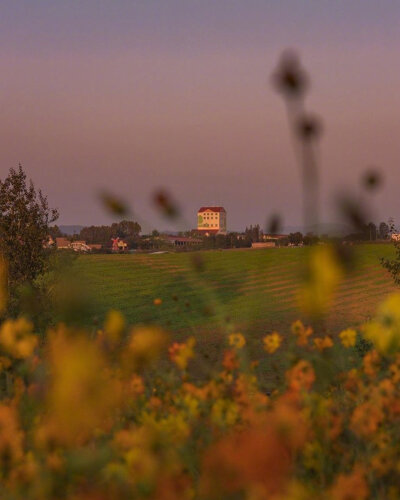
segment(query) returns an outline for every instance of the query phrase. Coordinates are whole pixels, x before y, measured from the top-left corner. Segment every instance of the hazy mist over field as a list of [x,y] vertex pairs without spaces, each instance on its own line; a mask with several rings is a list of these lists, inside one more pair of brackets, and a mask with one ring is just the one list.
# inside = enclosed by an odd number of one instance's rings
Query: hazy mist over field
[[270,76],[284,47],[296,47],[312,78],[312,87],[307,106],[323,118],[324,130],[321,146],[323,221],[334,222],[331,193],[343,186],[352,186],[358,198],[360,173],[369,165],[377,165],[385,173],[386,185],[375,201],[376,220],[400,216],[398,207],[400,104],[400,71],[398,63],[400,44],[400,3],[391,1],[336,2],[290,1],[195,1],[142,2],[121,0],[69,2],[3,0],[0,9],[0,97],[1,101],[0,144],[1,176],[20,161],[28,173],[61,211],[60,224],[95,224],[108,220],[95,196],[104,187],[124,197],[151,227],[174,228],[157,218],[150,201],[152,190],[161,186],[169,190],[182,205],[187,223],[195,227],[197,209],[203,204],[224,205],[228,214],[228,230],[243,229],[246,224],[264,223],[265,217],[274,210],[282,213],[286,224],[301,224],[301,196],[298,172],[291,145],[284,106],[271,86]]

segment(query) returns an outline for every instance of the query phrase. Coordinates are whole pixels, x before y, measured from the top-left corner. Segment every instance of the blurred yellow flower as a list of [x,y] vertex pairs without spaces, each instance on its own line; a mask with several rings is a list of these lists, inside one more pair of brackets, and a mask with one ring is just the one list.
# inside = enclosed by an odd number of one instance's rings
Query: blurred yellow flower
[[156,360],[166,346],[168,338],[166,333],[160,328],[153,326],[136,327],[132,332],[128,346],[128,357],[133,361],[134,367],[139,368]]
[[166,414],[162,419],[158,419],[152,414],[144,412],[141,418],[142,420],[142,424],[147,428],[155,435],[167,442],[176,444],[178,442],[182,442],[186,438],[187,438],[190,432],[190,427],[188,422],[186,421],[182,412],[178,412]]
[[48,350],[51,380],[47,397],[45,417],[37,431],[37,444],[46,446],[48,442],[57,442],[66,445],[74,445],[84,442],[94,434],[97,428],[107,424],[107,420],[112,414],[111,409],[119,402],[121,393],[118,383],[111,373],[101,352],[95,343],[86,338],[69,335],[65,327],[59,327],[58,331],[54,332],[50,335]]
[[112,344],[118,343],[125,328],[125,320],[123,315],[119,311],[115,310],[110,310],[107,315],[106,320],[104,325],[104,329],[106,337]]
[[185,394],[183,398],[183,403],[187,411],[190,418],[194,418],[198,416],[199,412],[199,401],[193,395],[189,394]]
[[379,307],[375,319],[365,325],[364,330],[365,337],[373,342],[376,348],[379,352],[384,354],[393,353],[400,350],[400,293],[396,293],[389,296]]
[[275,332],[272,332],[274,333],[265,336],[263,340],[265,352],[266,351],[269,353],[274,353],[280,346],[282,342],[282,337],[279,333]]
[[321,445],[318,441],[314,440],[310,440],[305,444],[302,455],[304,466],[308,469],[320,472],[323,465],[323,461],[324,451]]
[[340,333],[339,336],[343,345],[348,348],[348,347],[352,347],[354,346],[356,342],[356,338],[357,334],[355,330],[350,328],[348,328]]
[[229,335],[228,339],[229,345],[237,349],[239,349],[243,348],[246,343],[246,340],[244,336],[240,333],[234,333]]
[[31,356],[38,343],[38,337],[32,333],[33,329],[33,324],[24,318],[20,318],[16,320],[7,320],[1,325],[0,334],[0,344],[9,354],[18,359],[24,359]]
[[301,309],[307,314],[311,316],[318,317],[327,313],[332,303],[335,291],[343,276],[343,270],[337,258],[333,248],[327,245],[323,245],[311,248],[309,257],[307,275],[306,279],[299,293],[299,304]]
[[212,422],[220,426],[232,426],[237,420],[239,416],[238,408],[235,402],[225,399],[218,398],[214,403],[211,410],[211,418]]
[[20,461],[23,455],[23,432],[20,430],[18,420],[18,415],[14,406],[9,406],[1,403],[0,408],[0,453],[1,459],[2,479],[3,481],[3,474],[5,469],[5,465],[8,467]]

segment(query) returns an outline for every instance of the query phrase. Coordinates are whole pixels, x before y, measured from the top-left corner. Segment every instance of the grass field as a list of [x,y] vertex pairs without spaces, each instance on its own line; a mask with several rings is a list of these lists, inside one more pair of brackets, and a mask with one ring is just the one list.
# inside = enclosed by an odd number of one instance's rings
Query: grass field
[[[180,335],[239,330],[249,336],[267,333],[275,329],[285,332],[293,319],[300,317],[296,304],[296,294],[308,248],[282,248],[261,250],[215,251],[188,253],[112,255],[96,255],[80,256],[75,263],[83,287],[87,290],[94,300],[96,314],[101,320],[109,308],[120,309],[131,323],[157,323]],[[371,316],[380,300],[395,288],[389,275],[380,265],[379,258],[393,255],[393,245],[373,244],[356,246],[357,267],[345,281],[338,292],[333,309],[325,324],[328,331],[334,333],[347,326],[359,324]],[[193,258],[201,258],[204,262],[204,270],[199,272],[193,264]],[[162,298],[162,304],[158,306],[153,305],[154,298]]]

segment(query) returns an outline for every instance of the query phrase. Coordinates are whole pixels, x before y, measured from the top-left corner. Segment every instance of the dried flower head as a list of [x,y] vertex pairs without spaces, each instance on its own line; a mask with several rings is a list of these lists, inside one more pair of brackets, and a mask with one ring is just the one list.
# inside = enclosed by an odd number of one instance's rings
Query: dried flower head
[[178,208],[175,203],[167,192],[163,190],[158,190],[154,195],[153,199],[156,206],[163,214],[165,216],[170,218],[174,218],[178,216],[179,212]]
[[364,188],[370,191],[372,191],[382,186],[383,180],[381,174],[377,168],[373,167],[371,167],[363,174],[362,179],[362,184]]
[[103,205],[107,211],[114,215],[121,217],[128,214],[129,210],[127,205],[124,201],[109,193],[105,192],[99,195]]
[[298,55],[293,50],[286,50],[282,55],[277,69],[273,75],[273,82],[277,89],[289,98],[300,98],[304,95],[308,85],[308,78],[300,63]]
[[297,131],[299,138],[305,141],[309,141],[317,139],[321,135],[322,131],[322,124],[321,120],[317,117],[313,115],[308,115],[308,114],[300,117],[297,124]]
[[266,229],[267,234],[275,234],[279,232],[282,226],[282,223],[281,218],[279,214],[272,214],[267,222]]

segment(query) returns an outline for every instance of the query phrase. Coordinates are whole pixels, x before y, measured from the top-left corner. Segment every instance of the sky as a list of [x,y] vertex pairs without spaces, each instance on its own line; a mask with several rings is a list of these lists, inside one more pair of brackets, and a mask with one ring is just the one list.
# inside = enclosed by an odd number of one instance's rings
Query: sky
[[[372,199],[374,221],[386,220],[390,215],[400,222],[399,188],[400,184],[400,4],[399,0],[307,0],[68,0],[2,0],[0,7],[0,179],[21,162],[28,175],[60,212],[59,224],[99,224],[111,221],[99,202],[99,193],[105,190],[124,199],[145,229],[177,229],[195,227],[200,205],[223,205],[227,211],[228,230],[239,230],[250,224],[264,225],[270,213],[280,213],[286,225],[302,224],[300,175],[291,140],[284,103],[271,84],[271,76],[284,49],[295,48],[312,81],[306,107],[322,118],[324,132],[319,147],[322,204],[320,217],[326,222],[337,221],[335,200],[339,191],[346,190],[358,200],[361,195],[360,176],[371,165],[379,167],[384,176],[383,189]],[[174,223],[161,219],[152,202],[152,193],[163,187],[180,204],[185,222]]]

